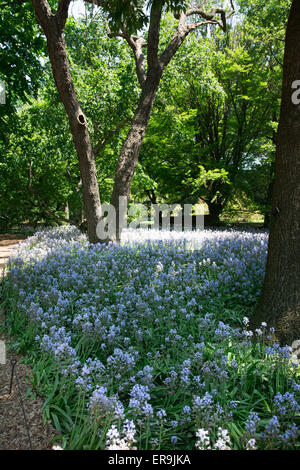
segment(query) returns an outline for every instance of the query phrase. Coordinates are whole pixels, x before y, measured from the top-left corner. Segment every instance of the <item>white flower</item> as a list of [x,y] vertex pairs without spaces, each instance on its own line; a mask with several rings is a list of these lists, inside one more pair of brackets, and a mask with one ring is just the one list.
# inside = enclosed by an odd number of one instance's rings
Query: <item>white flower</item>
[[116,426],[117,425],[112,425],[108,431],[106,435],[107,436],[106,447],[107,450],[136,450],[136,447],[131,446],[137,441],[134,438],[135,432],[136,432],[134,423],[132,421],[126,420],[124,423],[122,431],[123,437],[121,435]]
[[251,331],[243,331],[243,334],[247,337],[252,337],[253,336],[253,332]]
[[229,444],[230,444],[230,437],[228,433],[228,430],[220,428],[218,430],[218,439],[214,445],[214,449],[217,450],[231,450],[230,446],[226,445]]
[[209,434],[207,430],[202,429],[198,429],[196,433],[196,437],[197,437],[200,439],[196,442],[195,447],[199,450],[204,450],[211,449],[210,444]]
[[246,445],[246,450],[255,450],[257,449],[256,444],[255,438],[254,440],[253,438],[249,440]]
[[231,450],[231,449],[223,439],[219,438],[214,445],[214,450]]
[[124,439],[115,439],[117,440],[113,440],[111,444],[108,444],[107,449],[108,450],[130,450],[130,444]]
[[227,442],[230,442],[230,437],[228,433],[228,430],[220,428],[218,428],[218,437],[219,437]]
[[156,267],[156,271],[158,272],[162,272],[164,267],[162,263],[159,261]]
[[120,436],[119,432],[116,426],[114,425],[112,425],[112,426],[107,433],[107,435],[106,435],[110,440],[114,439],[118,439]]
[[196,437],[199,437],[201,441],[205,440],[209,438],[208,431],[203,429],[198,429],[198,431],[196,433]]

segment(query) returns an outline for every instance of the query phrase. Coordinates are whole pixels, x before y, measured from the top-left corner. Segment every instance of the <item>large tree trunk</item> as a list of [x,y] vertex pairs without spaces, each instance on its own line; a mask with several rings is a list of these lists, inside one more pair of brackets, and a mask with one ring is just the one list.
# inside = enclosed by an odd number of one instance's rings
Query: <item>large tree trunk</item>
[[128,134],[121,151],[118,161],[115,175],[113,192],[111,199],[111,204],[116,208],[116,241],[120,240],[122,228],[124,227],[126,213],[125,206],[120,206],[120,197],[129,198],[131,182],[134,174],[139,156],[141,146],[147,129],[154,101],[161,77],[162,72],[159,68],[156,70],[154,69],[148,77],[142,91],[138,107],[135,114]]
[[211,226],[218,225],[220,222],[220,213],[221,215],[223,209],[223,205],[221,203],[215,202],[208,202],[209,214],[210,215],[205,215],[204,222],[205,226]]
[[58,10],[56,15],[52,14],[47,1],[43,0],[32,0],[33,5],[37,16],[46,36],[50,61],[56,86],[67,113],[70,127],[79,162],[85,211],[87,221],[89,242],[95,243],[99,241],[96,232],[96,228],[101,216],[101,208],[99,191],[95,161],[90,139],[86,118],[79,105],[70,72],[64,36],[64,25],[67,18],[68,1],[62,3],[61,11]]
[[300,177],[300,104],[293,103],[292,96],[295,92],[292,86],[293,82],[300,79],[300,0],[293,0],[287,27],[283,75],[283,82],[281,112],[277,138],[274,185],[272,203],[273,218],[270,225],[270,232],[266,273],[261,295],[254,315],[251,322],[252,329],[259,326],[262,321],[266,321],[269,325],[275,327],[276,335],[281,344],[289,344],[294,340],[300,338],[300,199],[299,195]]

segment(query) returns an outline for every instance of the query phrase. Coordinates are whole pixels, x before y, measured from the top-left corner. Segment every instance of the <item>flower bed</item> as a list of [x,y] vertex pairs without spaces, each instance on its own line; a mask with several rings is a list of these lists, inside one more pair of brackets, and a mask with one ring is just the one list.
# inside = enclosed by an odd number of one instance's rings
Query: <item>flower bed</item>
[[254,334],[248,330],[248,319],[259,294],[264,274],[267,246],[267,234],[258,232],[210,231],[185,233],[125,230],[122,245],[90,245],[82,234],[71,226],[40,231],[22,243],[5,282],[6,300],[10,311],[8,326],[10,333],[16,335],[19,347],[25,351],[33,364],[36,389],[45,396],[44,416],[52,421],[63,437],[63,447],[73,449],[121,449],[125,448],[152,449],[296,449],[299,435],[299,369],[290,362],[290,347],[280,347],[272,342],[272,332],[265,323]]

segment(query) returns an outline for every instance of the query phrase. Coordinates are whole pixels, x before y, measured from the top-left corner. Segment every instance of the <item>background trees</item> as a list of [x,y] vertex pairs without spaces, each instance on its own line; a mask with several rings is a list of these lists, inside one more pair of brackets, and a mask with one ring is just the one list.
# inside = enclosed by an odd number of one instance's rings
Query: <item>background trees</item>
[[[255,36],[250,23],[245,19],[242,24],[238,24],[224,37],[215,31],[200,38],[196,35],[190,36],[177,54],[176,59],[170,65],[163,79],[145,143],[141,151],[141,162],[153,178],[159,181],[159,196],[166,197],[169,202],[194,200],[199,197],[208,204],[213,222],[217,222],[220,215],[228,203],[234,199],[241,199],[246,196],[263,212],[268,214],[270,197],[269,187],[271,183],[274,154],[274,135],[277,125],[276,120],[279,113],[282,47],[278,47],[271,56],[261,52],[261,45],[258,51],[252,44],[261,40]],[[157,159],[163,154],[162,165],[157,166]],[[285,28],[282,20],[280,32]]]
[[18,102],[27,100],[29,95],[36,93],[38,87],[41,83],[42,66],[39,58],[45,54],[45,41],[37,26],[34,13],[29,2],[9,2],[1,1],[0,20],[0,79],[6,84],[6,105],[0,108],[1,128],[1,132],[0,137],[3,138],[3,134],[5,130],[3,120],[5,115],[15,110]]
[[[140,160],[135,162],[132,183],[130,177],[127,181],[130,187],[129,200],[196,203],[200,200],[205,201],[210,211],[210,220],[214,223],[234,209],[245,210],[245,219],[251,211],[260,211],[268,224],[274,166],[275,140],[279,114],[284,32],[289,5],[281,0],[265,4],[262,0],[242,0],[235,3],[237,13],[232,24],[228,23],[226,36],[216,24],[209,24],[190,32],[163,74],[147,131],[140,155]],[[64,219],[79,224],[85,217],[83,204],[82,181],[67,118],[51,76],[41,32],[35,24],[32,10],[26,3],[32,17],[31,34],[41,49],[33,50],[36,68],[28,69],[30,86],[25,95],[15,100],[14,119],[9,117],[1,134],[2,139],[0,173],[2,223],[11,224],[31,220],[49,223],[63,223]],[[136,69],[136,58],[126,39],[118,36],[122,19],[121,10],[114,11],[119,3],[109,2],[110,11],[87,6],[86,15],[80,19],[68,18],[65,28],[65,38],[70,72],[80,107],[84,110],[97,178],[103,201],[111,201],[118,159],[126,140],[141,95],[141,87]],[[172,39],[178,23],[172,12],[163,11],[160,26],[159,55],[165,50]],[[141,41],[146,41],[146,27],[149,11],[132,9],[126,16],[130,31],[140,28]],[[7,107],[0,106],[0,112],[7,112]],[[111,33],[107,36],[107,19]],[[190,15],[189,22],[193,22],[196,17]],[[164,6],[175,8],[175,3]]]
[[[43,85],[39,90],[38,99],[28,96],[29,103],[20,108],[16,118],[15,128],[3,151],[0,170],[1,178],[1,202],[3,211],[6,215],[5,222],[11,226],[15,223],[30,220],[31,224],[37,221],[45,223],[62,223],[67,215],[65,210],[68,206],[71,223],[80,223],[84,218],[81,178],[66,115],[51,75],[51,70],[47,64],[43,71]],[[107,37],[103,21],[90,14],[78,21],[70,19],[65,33],[72,77],[88,119],[92,144],[96,158],[96,167],[101,170],[99,182],[105,199],[109,199],[113,182],[111,178],[113,174],[117,156],[115,152],[120,146],[122,133],[128,124],[131,114],[131,108],[136,98],[136,84],[134,80],[134,72],[129,52],[126,47],[115,40],[106,41]]]
[[[36,95],[38,88],[42,83],[42,66],[39,58],[42,57],[45,51],[45,42],[37,26],[34,14],[30,5],[28,2],[0,2],[0,80],[5,86],[6,96],[5,105],[0,103],[0,227],[8,224],[10,219],[10,215],[6,210],[6,202],[4,198],[3,188],[6,184],[3,178],[2,171],[11,135],[17,132],[17,111],[19,104],[27,101],[30,95]],[[11,179],[9,184],[12,188],[14,184],[14,179]]]

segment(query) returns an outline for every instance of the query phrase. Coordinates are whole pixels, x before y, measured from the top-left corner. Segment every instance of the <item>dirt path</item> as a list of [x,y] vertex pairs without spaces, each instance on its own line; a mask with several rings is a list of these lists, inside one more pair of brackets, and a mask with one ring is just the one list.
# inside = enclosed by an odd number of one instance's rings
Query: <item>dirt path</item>
[[8,259],[13,253],[15,249],[20,242],[26,238],[26,237],[22,235],[0,234],[0,271],[2,272],[3,268],[4,268],[8,261]]
[[[1,349],[2,355],[0,355],[0,450],[51,450],[52,446],[52,440],[57,434],[53,429],[43,424],[42,415],[41,411],[43,402],[41,398],[34,395],[28,396],[27,392],[31,384],[32,373],[29,366],[21,363],[23,358],[20,355],[14,356],[9,352],[9,339],[2,334],[0,334]],[[12,255],[19,242],[26,237],[14,235],[0,235],[0,267],[1,277],[9,256]],[[11,393],[9,395],[12,367],[12,360],[17,360]],[[21,396],[25,413],[27,423],[26,427],[20,396]],[[0,322],[4,321],[4,317],[0,309]],[[6,356],[3,360],[3,349],[6,349]]]

